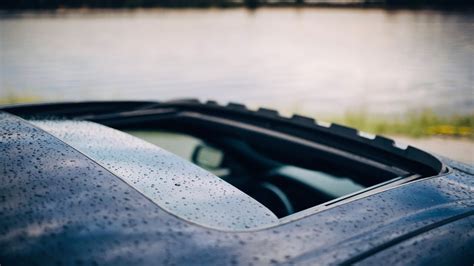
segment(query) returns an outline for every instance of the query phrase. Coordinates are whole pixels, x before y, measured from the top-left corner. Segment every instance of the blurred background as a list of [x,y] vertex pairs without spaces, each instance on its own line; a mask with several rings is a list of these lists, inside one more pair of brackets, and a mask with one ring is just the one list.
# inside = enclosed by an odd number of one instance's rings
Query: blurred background
[[472,1],[453,0],[317,1],[301,0],[289,1],[267,0],[116,0],[5,0],[0,3],[0,104],[35,102],[99,100],[164,100],[183,98],[213,99],[221,103],[240,102],[256,108],[260,106],[277,109],[283,114],[297,113],[328,121],[341,123],[373,133],[388,135],[409,144],[469,163],[474,163],[474,14]]

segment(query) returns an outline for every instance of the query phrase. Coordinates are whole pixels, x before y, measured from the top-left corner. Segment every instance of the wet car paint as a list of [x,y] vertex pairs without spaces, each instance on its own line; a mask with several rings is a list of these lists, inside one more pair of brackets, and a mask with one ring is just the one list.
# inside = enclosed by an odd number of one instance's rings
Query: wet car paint
[[33,125],[37,126],[65,142],[72,147],[90,158],[134,188],[166,211],[190,222],[213,228],[237,231],[252,228],[266,227],[279,223],[278,218],[268,209],[260,203],[235,187],[209,172],[159,147],[120,131],[91,122],[83,121],[30,121]]
[[[356,263],[377,264],[369,257],[390,252],[389,247],[406,244],[408,249],[417,247],[409,241],[419,235],[429,239],[431,234],[435,237],[440,234],[435,228],[463,223],[462,230],[472,235],[474,228],[470,222],[466,227],[465,219],[471,219],[474,212],[474,180],[472,167],[454,163],[449,173],[434,177],[426,178],[310,215],[295,221],[265,229],[236,232],[211,229],[181,220],[165,211],[128,185],[93,161],[51,135],[18,118],[2,113],[0,117],[0,174],[0,263],[7,265],[38,264],[103,264],[128,265],[135,264],[158,265],[238,265],[287,264],[307,265]],[[472,263],[474,246],[471,237],[455,255],[463,263]],[[439,264],[436,242],[426,241],[423,263]],[[460,241],[456,230],[442,235],[444,243]],[[399,264],[404,264],[413,258],[400,256]]]

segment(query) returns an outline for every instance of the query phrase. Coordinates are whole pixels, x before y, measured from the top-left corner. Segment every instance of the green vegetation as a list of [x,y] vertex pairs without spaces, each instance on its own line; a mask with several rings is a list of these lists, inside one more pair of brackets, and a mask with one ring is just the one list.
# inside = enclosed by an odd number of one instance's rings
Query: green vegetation
[[42,99],[41,98],[36,96],[30,95],[21,95],[11,92],[9,92],[4,95],[0,95],[0,105],[12,104],[23,103],[29,103],[38,102]]
[[359,129],[368,132],[376,134],[393,135],[403,135],[413,137],[424,137],[437,135],[468,138],[474,140],[474,114],[445,116],[440,116],[430,110],[425,110],[421,111],[411,111],[400,117],[395,117],[389,116],[385,117],[375,116],[362,112],[349,112],[342,116],[328,119],[330,121]]

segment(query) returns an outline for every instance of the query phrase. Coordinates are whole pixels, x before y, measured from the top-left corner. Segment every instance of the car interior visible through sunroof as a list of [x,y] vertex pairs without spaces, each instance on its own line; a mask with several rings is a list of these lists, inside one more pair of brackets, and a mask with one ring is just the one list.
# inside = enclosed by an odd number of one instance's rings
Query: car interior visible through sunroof
[[[372,179],[360,175],[352,170],[336,165],[319,170],[309,169],[293,165],[273,159],[255,149],[252,145],[241,140],[225,136],[218,138],[213,137],[212,141],[208,141],[186,134],[176,132],[162,131],[126,130],[126,132],[163,148],[178,155],[187,160],[213,173],[239,189],[269,208],[277,217],[282,218],[298,212],[362,190],[386,181],[397,180],[398,176],[388,174]],[[402,172],[400,176],[407,176],[410,174]]]

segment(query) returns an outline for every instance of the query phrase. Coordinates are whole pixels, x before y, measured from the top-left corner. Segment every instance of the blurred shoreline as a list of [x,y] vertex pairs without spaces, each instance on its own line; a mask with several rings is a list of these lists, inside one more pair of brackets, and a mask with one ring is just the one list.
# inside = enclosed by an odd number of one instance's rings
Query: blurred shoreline
[[67,10],[79,10],[82,12],[104,9],[108,10],[113,9],[117,10],[130,9],[177,8],[217,8],[221,9],[230,8],[239,8],[243,7],[251,9],[273,7],[277,8],[282,7],[313,8],[351,8],[395,10],[452,10],[465,11],[474,9],[474,2],[467,0],[282,0],[175,0],[118,0],[114,1],[104,0],[63,0],[55,1],[33,0],[25,1],[7,0],[0,3],[0,12],[6,13],[37,10],[42,11],[63,12]]
[[121,7],[117,8],[109,7],[68,7],[46,8],[5,8],[0,5],[0,19],[38,17],[57,17],[76,16],[121,14],[130,15],[143,13],[144,14],[165,11],[197,11],[195,10],[222,12],[236,10],[245,10],[250,14],[259,12],[259,10],[295,10],[296,12],[306,10],[313,10],[364,11],[381,11],[385,12],[389,15],[395,15],[399,13],[407,12],[433,14],[441,13],[446,14],[465,14],[469,16],[474,13],[474,6],[463,6],[448,8],[432,6],[417,7],[403,6],[392,7],[378,6],[348,5],[339,5],[312,4],[308,5],[263,5],[256,8],[248,8],[242,5],[224,7],[216,6],[181,6],[183,7],[175,6],[129,7]]

